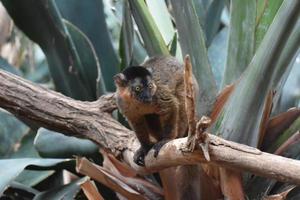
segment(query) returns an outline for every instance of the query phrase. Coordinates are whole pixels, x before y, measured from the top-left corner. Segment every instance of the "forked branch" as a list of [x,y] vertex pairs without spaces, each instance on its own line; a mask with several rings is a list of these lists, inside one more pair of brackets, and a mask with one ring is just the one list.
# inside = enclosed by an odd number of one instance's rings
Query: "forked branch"
[[[95,102],[87,102],[77,101],[58,93],[44,88],[9,73],[0,70],[0,107],[4,108],[16,116],[26,121],[30,121],[40,126],[69,135],[94,140],[100,147],[108,149],[117,156],[121,155],[125,162],[141,173],[149,173],[173,166],[189,164],[194,164],[200,162],[207,162],[203,155],[202,151],[196,150],[193,152],[182,153],[181,148],[187,142],[187,138],[176,139],[169,142],[162,148],[157,158],[154,158],[151,150],[145,159],[146,168],[140,167],[134,164],[133,159],[133,154],[139,146],[136,138],[132,131],[123,126],[112,117],[111,112],[116,108],[115,103],[114,94],[105,95]],[[208,134],[208,146],[211,160],[210,163],[224,167],[249,172],[282,181],[300,184],[300,161],[290,159],[262,152],[254,148],[225,140],[213,135]]]

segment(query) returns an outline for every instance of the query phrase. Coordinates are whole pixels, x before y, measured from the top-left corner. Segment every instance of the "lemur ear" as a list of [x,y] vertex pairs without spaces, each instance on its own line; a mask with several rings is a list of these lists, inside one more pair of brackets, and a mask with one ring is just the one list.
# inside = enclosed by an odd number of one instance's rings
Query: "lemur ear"
[[127,82],[127,80],[124,74],[122,73],[118,73],[120,74],[116,74],[114,77],[114,81],[117,86],[121,86],[122,87],[126,86]]

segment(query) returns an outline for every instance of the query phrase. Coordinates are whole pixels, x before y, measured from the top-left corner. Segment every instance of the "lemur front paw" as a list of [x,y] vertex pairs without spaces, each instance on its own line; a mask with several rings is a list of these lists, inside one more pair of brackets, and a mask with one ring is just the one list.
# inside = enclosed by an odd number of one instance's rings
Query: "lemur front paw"
[[145,162],[144,159],[147,153],[148,152],[145,152],[144,148],[140,147],[135,153],[133,159],[136,164],[141,166],[145,166]]
[[160,149],[170,140],[162,140],[153,145],[152,149],[154,149],[154,157],[156,158],[158,156]]

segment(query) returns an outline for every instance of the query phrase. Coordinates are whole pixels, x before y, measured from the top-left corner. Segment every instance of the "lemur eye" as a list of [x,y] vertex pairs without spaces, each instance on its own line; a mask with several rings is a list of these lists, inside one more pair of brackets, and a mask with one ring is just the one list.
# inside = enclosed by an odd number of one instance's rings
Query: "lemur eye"
[[139,86],[136,86],[135,89],[135,91],[139,92],[141,89]]

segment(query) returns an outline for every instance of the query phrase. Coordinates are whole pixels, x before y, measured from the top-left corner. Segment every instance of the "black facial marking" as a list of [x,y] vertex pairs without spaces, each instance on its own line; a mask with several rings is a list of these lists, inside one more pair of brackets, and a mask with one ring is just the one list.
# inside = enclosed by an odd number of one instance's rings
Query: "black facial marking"
[[138,77],[143,78],[147,78],[145,77],[150,76],[151,78],[151,73],[145,68],[141,66],[130,66],[132,67],[125,68],[122,73],[124,74],[127,79],[128,80],[132,80]]
[[149,79],[137,77],[137,78],[134,79],[130,81],[131,89],[132,92],[137,100],[138,100],[145,103],[150,103],[152,100],[152,92],[151,94],[152,89],[148,87],[148,86],[151,81],[151,79]]
[[123,72],[122,72],[126,78],[129,82],[129,84],[131,92],[135,98],[141,102],[146,103],[150,103],[152,100],[152,91],[153,89],[149,87],[149,85],[152,81],[152,77],[150,72],[145,68],[140,66],[134,66],[126,68]]

